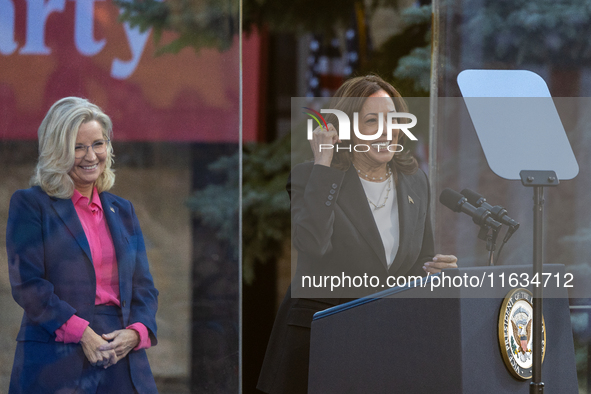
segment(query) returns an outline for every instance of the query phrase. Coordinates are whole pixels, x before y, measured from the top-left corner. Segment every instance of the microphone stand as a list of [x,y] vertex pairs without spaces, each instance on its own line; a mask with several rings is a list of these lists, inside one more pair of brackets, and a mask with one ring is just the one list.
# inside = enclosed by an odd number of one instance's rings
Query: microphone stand
[[490,226],[485,224],[482,225],[479,233],[478,238],[486,241],[486,248],[489,253],[488,266],[494,266],[493,258],[500,227],[496,229],[492,227],[492,234],[489,234]]
[[[533,187],[534,213],[533,228],[533,273],[534,277],[539,279],[542,277],[543,265],[543,206],[544,202],[543,191],[543,186],[557,186],[559,181],[554,171],[530,171],[522,170],[520,173],[522,184],[527,187]],[[533,315],[532,350],[533,354],[532,367],[532,381],[530,384],[530,394],[544,394],[544,384],[542,380],[542,325],[543,303],[543,286],[538,285],[533,286]]]

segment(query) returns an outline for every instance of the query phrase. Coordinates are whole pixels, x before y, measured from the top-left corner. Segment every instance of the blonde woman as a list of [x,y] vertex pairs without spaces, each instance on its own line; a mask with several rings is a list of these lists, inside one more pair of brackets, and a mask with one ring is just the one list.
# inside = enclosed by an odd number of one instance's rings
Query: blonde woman
[[114,184],[111,119],[98,107],[82,98],[67,97],[53,104],[39,128],[39,157],[31,188],[18,191],[12,196],[7,227],[7,247],[10,281],[14,299],[24,310],[12,372],[9,393],[157,393],[145,350],[157,344],[155,319],[158,292],[155,288],[149,269],[142,233],[131,202],[107,192]]

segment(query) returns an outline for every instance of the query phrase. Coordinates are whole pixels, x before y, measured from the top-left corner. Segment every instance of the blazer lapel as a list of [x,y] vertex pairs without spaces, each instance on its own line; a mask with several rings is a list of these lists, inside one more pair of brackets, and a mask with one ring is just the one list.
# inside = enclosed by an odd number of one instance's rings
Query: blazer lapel
[[131,283],[129,279],[133,276],[130,271],[131,265],[127,263],[128,256],[127,247],[129,242],[128,238],[124,237],[122,232],[123,224],[121,220],[117,203],[112,200],[109,195],[105,193],[99,194],[105,219],[107,222],[115,250],[116,255],[119,280],[119,284],[120,298],[122,301],[128,298],[131,290],[129,287]]
[[409,251],[408,249],[411,244],[411,238],[413,237],[419,211],[419,205],[421,198],[414,191],[409,183],[408,177],[400,173],[398,175],[398,182],[396,186],[399,215],[399,248],[393,263],[388,271],[392,272],[396,272],[403,264]]
[[352,165],[345,175],[343,185],[339,193],[338,204],[356,229],[370,246],[381,263],[387,270],[387,265],[384,248],[379,231],[376,224],[360,180]]
[[85,253],[91,263],[92,261],[92,257],[89,244],[80,221],[77,214],[71,199],[66,199],[52,198],[52,206],[64,223]]
[[113,242],[119,267],[124,262],[126,246],[126,238],[125,240],[121,233],[122,225],[121,220],[118,213],[119,209],[116,204],[114,204],[107,194],[103,193],[99,194],[104,216],[109,228]]

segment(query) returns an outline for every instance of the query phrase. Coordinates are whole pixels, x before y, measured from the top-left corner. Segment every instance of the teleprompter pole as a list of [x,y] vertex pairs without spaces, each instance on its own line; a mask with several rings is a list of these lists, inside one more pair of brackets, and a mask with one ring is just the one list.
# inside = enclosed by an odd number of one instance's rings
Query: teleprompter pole
[[560,183],[554,171],[524,171],[520,172],[522,184],[527,187],[533,187],[534,212],[533,225],[533,274],[538,284],[533,286],[533,315],[532,348],[533,355],[532,366],[532,381],[530,384],[530,394],[544,394],[544,384],[542,381],[542,345],[543,337],[542,330],[543,308],[543,286],[539,283],[543,283],[542,277],[543,267],[543,224],[544,186],[556,186]]
[[[533,340],[532,349],[533,353],[532,378],[530,385],[530,394],[543,394],[544,390],[544,384],[542,381],[542,327],[543,302],[543,286],[535,285],[533,288]],[[534,229],[533,248],[533,273],[541,282],[543,259],[543,215],[544,195],[542,186],[534,186],[534,216],[533,225]]]

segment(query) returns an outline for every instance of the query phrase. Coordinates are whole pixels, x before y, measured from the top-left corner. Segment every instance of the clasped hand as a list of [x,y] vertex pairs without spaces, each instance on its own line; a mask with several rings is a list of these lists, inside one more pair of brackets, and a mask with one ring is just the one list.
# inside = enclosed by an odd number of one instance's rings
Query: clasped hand
[[92,365],[107,368],[115,364],[124,357],[134,348],[139,344],[139,335],[135,330],[127,329],[117,330],[107,334],[100,336],[93,331],[90,327],[87,326],[80,341],[85,355]]

